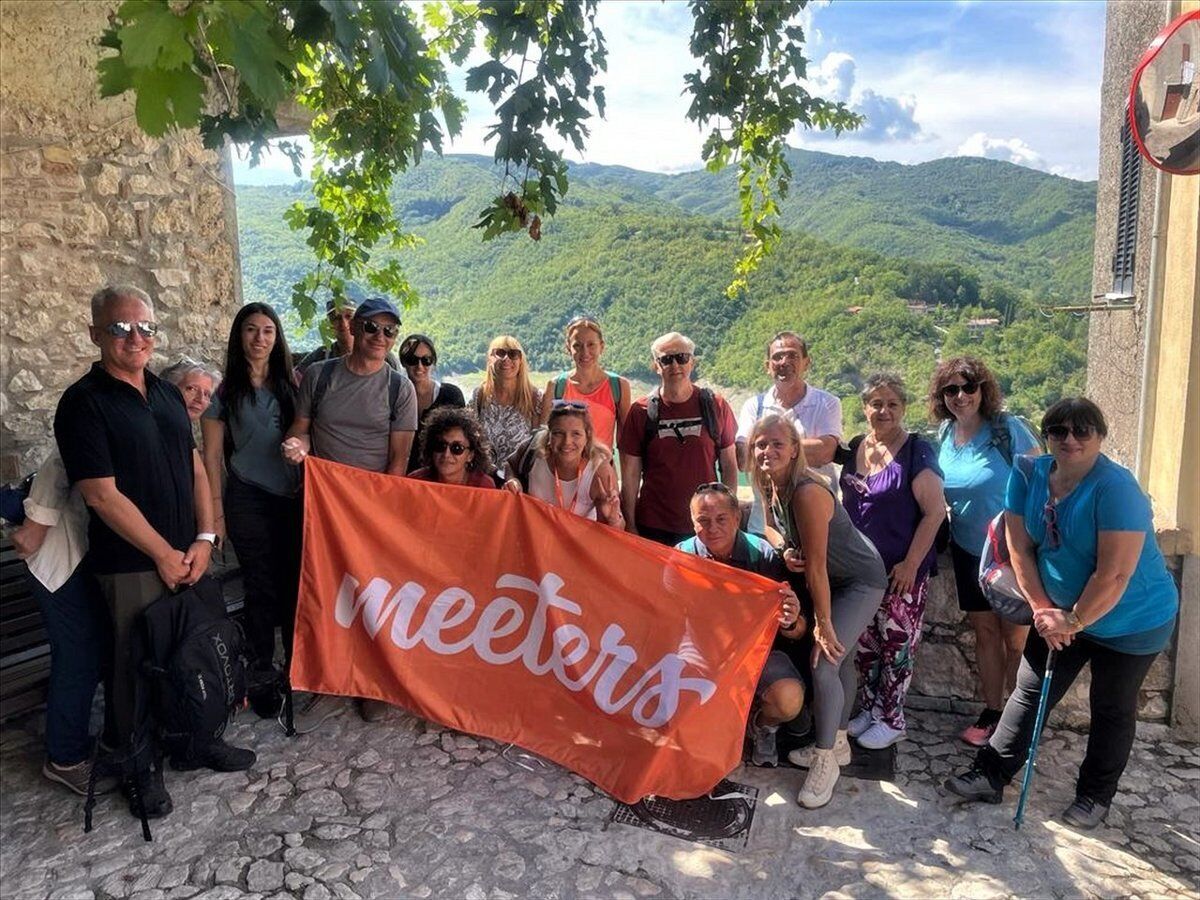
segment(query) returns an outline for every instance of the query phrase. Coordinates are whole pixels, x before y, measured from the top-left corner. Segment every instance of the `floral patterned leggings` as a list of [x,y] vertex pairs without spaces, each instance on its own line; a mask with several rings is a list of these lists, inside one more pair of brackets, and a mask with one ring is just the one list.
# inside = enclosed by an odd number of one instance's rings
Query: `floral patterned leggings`
[[861,710],[872,710],[874,718],[897,730],[905,729],[904,702],[912,676],[915,651],[920,640],[929,582],[927,573],[917,580],[910,595],[886,593],[874,619],[863,633],[857,645],[856,663],[859,679],[859,699]]

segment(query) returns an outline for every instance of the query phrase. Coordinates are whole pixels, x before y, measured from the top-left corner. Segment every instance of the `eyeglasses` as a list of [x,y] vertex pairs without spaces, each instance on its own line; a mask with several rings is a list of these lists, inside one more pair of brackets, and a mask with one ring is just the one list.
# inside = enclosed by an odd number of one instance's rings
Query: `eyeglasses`
[[393,339],[398,335],[399,329],[399,325],[380,325],[368,319],[363,321],[364,334],[373,335],[382,332],[386,338]]
[[1066,425],[1054,425],[1043,428],[1043,435],[1046,439],[1060,442],[1066,440],[1069,435],[1082,442],[1092,438],[1096,432],[1095,426],[1088,424],[1075,424],[1070,426]]
[[588,412],[588,407],[587,403],[573,400],[557,399],[552,402],[552,411],[577,412]]
[[660,366],[667,366],[672,364],[685,365],[692,359],[693,354],[689,352],[680,352],[676,353],[670,353],[661,355],[657,357],[657,361]]
[[111,323],[102,330],[115,338],[124,340],[131,337],[135,329],[143,338],[148,339],[155,337],[159,332],[159,326],[157,322],[146,320],[133,322],[119,321]]
[[697,494],[712,492],[719,492],[731,496],[735,496],[734,491],[725,484],[721,482],[708,482],[700,485],[696,488],[694,493]]
[[1057,526],[1057,518],[1056,507],[1052,499],[1048,499],[1043,509],[1043,524],[1045,525],[1047,537],[1049,545],[1049,549],[1057,549],[1061,544],[1061,536]]
[[414,354],[409,354],[401,357],[401,361],[403,365],[412,367],[418,365],[426,367],[432,367],[435,361],[432,356],[426,355],[419,356]]
[[491,351],[492,355],[499,359],[506,359],[519,360],[522,355],[522,351],[518,349],[500,348],[496,348]]
[[961,385],[955,384],[949,384],[944,386],[941,391],[942,396],[952,398],[957,397],[961,393],[968,395],[973,395],[979,390],[979,384],[968,381]]
[[470,449],[469,445],[463,443],[458,441],[450,442],[443,440],[436,440],[430,443],[430,449],[434,455],[440,454],[448,451],[455,457],[462,456],[466,451]]

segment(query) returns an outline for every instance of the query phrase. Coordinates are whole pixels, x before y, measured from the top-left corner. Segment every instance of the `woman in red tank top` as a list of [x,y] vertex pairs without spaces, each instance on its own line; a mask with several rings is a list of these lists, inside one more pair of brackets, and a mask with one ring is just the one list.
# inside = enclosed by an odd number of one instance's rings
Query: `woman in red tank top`
[[[574,369],[561,375],[547,384],[545,396],[549,399],[571,400],[587,403],[594,430],[594,440],[611,452],[630,408],[631,389],[627,379],[605,371],[600,363],[605,346],[600,325],[595,319],[588,316],[576,316],[566,325],[566,349],[575,364]],[[549,418],[551,403],[545,403],[542,408],[541,423],[545,424]]]

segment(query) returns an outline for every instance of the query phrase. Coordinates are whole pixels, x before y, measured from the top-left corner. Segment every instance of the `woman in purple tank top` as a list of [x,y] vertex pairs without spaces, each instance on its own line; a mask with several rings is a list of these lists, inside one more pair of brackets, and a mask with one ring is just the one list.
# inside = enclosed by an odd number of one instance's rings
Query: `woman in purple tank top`
[[933,446],[903,426],[908,397],[901,379],[891,374],[876,374],[866,381],[861,396],[870,431],[851,440],[853,459],[844,466],[841,481],[843,503],[853,523],[874,542],[889,574],[889,585],[875,618],[860,638],[857,650],[860,713],[849,723],[848,733],[863,747],[879,750],[905,738],[904,700],[912,675],[915,651],[920,637],[930,575],[936,559],[935,536],[946,514],[941,475]]

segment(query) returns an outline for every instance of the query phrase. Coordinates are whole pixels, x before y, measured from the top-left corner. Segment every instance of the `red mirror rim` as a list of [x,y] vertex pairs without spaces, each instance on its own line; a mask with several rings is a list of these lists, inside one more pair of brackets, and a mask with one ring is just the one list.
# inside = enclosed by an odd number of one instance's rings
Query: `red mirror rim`
[[1131,133],[1141,156],[1157,168],[1169,174],[1188,175],[1200,173],[1200,169],[1179,170],[1166,167],[1160,164],[1147,150],[1137,127],[1134,114],[1137,90],[1143,72],[1153,60],[1165,42],[1179,29],[1189,22],[1195,20],[1200,20],[1200,9],[1181,15],[1162,29],[1147,48],[1139,60],[1135,68],[1127,102],[1127,115]]

